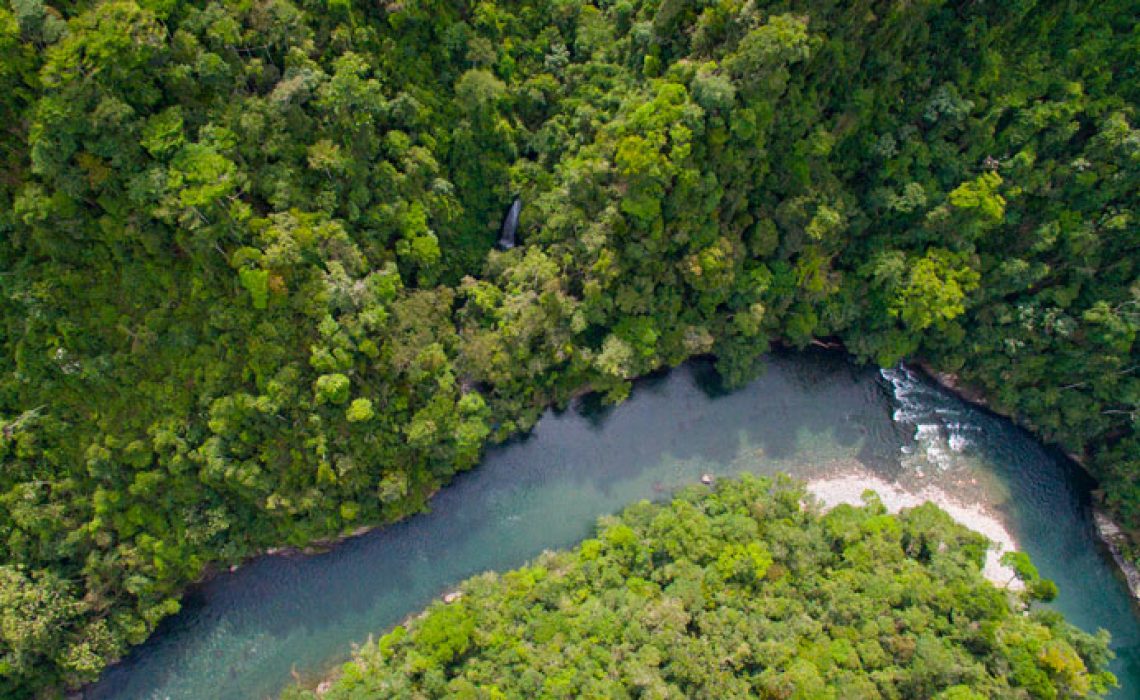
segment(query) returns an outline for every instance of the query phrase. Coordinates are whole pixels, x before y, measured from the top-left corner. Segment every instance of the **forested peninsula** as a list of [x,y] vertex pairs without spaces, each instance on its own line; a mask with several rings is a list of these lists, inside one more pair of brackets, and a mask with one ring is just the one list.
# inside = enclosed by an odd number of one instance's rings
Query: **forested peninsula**
[[[1134,429],[1140,398],[1135,338],[1140,322],[1138,259],[1140,29],[1136,1],[1030,1],[519,0],[515,2],[302,0],[13,0],[0,17],[0,697],[24,698],[89,681],[176,610],[186,584],[273,546],[300,545],[412,514],[456,472],[474,466],[484,445],[529,429],[545,408],[589,391],[620,402],[634,378],[697,355],[713,356],[726,382],[737,385],[760,371],[768,345],[838,340],[859,360],[887,365],[917,357],[981,390],[994,407],[1083,459],[1100,482],[1105,504],[1129,531],[1140,532],[1140,447]],[[505,212],[517,196],[522,203],[514,249],[494,250]]]
[[1023,614],[1033,602],[1056,591],[1025,562],[1017,566],[1025,591],[1016,596],[985,581],[978,572],[989,542],[959,525],[930,502],[892,517],[874,495],[865,496],[865,506],[840,505],[823,515],[796,481],[748,478],[718,481],[715,492],[691,487],[666,506],[642,502],[599,522],[597,535],[569,552],[547,553],[529,566],[500,575],[489,573],[466,581],[455,595],[361,649],[320,694],[292,687],[282,700],[581,698],[756,698],[818,700],[921,698],[944,700],[1099,697],[1116,682],[1104,668],[1109,658],[1105,636],[1085,635],[1045,608]]

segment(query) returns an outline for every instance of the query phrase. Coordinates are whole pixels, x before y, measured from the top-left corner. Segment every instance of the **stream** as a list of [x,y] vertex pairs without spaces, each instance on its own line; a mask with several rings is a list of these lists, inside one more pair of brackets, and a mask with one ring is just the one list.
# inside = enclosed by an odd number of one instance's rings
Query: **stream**
[[1114,698],[1140,697],[1140,621],[1127,589],[1096,538],[1090,509],[1092,480],[1056,450],[1044,447],[1009,421],[966,403],[911,370],[859,367],[837,354],[814,351],[773,355],[763,376],[736,392],[720,391],[711,365],[699,361],[638,382],[630,398],[618,407],[602,407],[588,397],[564,412],[549,411],[528,435],[488,450],[478,468],[458,476],[430,501],[431,512],[344,542],[323,555],[264,556],[189,590],[180,613],[164,621],[153,636],[84,692],[88,700],[244,700],[275,697],[295,677],[314,678],[348,658],[353,645],[379,635],[468,576],[490,569],[503,570],[520,566],[544,550],[567,547],[590,534],[596,518],[640,499],[658,499],[706,474],[786,472],[805,480],[862,471],[909,491],[937,488],[998,518],[1044,576],[1055,580],[1061,591],[1053,605],[1085,630],[1109,629],[1117,657],[1112,668],[1122,683]]

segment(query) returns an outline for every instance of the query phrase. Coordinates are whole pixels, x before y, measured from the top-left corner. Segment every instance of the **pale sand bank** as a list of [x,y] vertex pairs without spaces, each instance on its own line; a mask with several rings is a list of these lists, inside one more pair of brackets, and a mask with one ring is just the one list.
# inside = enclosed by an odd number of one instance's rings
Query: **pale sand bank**
[[875,491],[889,512],[895,513],[904,508],[916,507],[930,500],[963,525],[987,537],[995,546],[988,551],[982,574],[989,580],[1000,587],[1021,588],[1020,582],[1016,580],[1009,584],[1014,574],[1012,569],[1001,564],[1000,559],[1005,552],[1017,550],[1016,542],[1002,521],[979,506],[962,504],[940,489],[928,486],[916,492],[908,491],[863,469],[809,480],[806,488],[828,508],[844,503],[858,506],[863,504],[862,493],[868,489]]

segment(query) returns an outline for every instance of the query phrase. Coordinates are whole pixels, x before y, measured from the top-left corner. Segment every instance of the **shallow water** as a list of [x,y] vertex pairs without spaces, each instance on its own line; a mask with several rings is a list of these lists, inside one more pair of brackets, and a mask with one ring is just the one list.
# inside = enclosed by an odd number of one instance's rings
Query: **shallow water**
[[1054,605],[1084,629],[1108,628],[1118,657],[1113,669],[1123,683],[1115,698],[1140,697],[1140,624],[1125,587],[1098,548],[1089,509],[1091,483],[1072,464],[1007,421],[964,403],[909,371],[858,368],[834,354],[814,353],[772,356],[766,375],[736,393],[719,392],[711,368],[699,362],[639,383],[629,401],[609,410],[584,402],[563,413],[549,412],[527,437],[490,450],[477,470],[461,475],[431,501],[432,512],[346,542],[324,555],[263,557],[230,574],[221,575],[187,594],[181,613],[163,623],[155,635],[86,691],[89,699],[247,700],[275,696],[294,674],[311,678],[348,657],[352,646],[392,626],[464,578],[486,570],[518,567],[545,549],[565,547],[590,534],[595,518],[642,498],[659,498],[709,472],[720,475],[785,471],[806,479],[860,467],[910,490],[932,485],[954,494],[963,502],[986,506],[1002,519],[1020,546],[1062,590]]

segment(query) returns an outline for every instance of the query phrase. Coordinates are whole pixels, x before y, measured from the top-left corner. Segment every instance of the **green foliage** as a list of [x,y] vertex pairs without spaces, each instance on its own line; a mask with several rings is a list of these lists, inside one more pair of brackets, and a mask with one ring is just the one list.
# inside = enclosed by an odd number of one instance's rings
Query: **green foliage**
[[340,373],[319,376],[314,384],[314,390],[317,403],[342,404],[348,400],[350,389],[350,381],[348,377]]
[[346,412],[346,419],[351,423],[366,422],[373,418],[375,414],[372,402],[369,399],[359,398],[353,401]]
[[[530,566],[503,574],[488,573],[463,582],[459,601],[433,604],[426,613],[358,651],[323,697],[329,699],[470,697],[853,698],[921,697],[938,699],[1100,697],[1116,684],[1104,665],[1109,658],[1106,635],[1088,636],[1049,611],[1023,613],[1012,595],[984,580],[980,574],[986,543],[931,504],[890,517],[873,496],[864,507],[841,506],[822,516],[798,483],[745,477],[739,481],[719,480],[713,493],[704,488],[685,490],[670,504],[636,503],[618,517],[601,519],[598,536],[570,552],[546,553]],[[294,687],[289,698],[316,697]]]
[[1002,182],[1002,178],[996,173],[990,172],[982,175],[973,181],[964,183],[949,193],[948,198],[951,204],[962,209],[978,209],[984,218],[993,223],[1000,223],[1004,216],[1006,201],[997,192],[998,187]]
[[977,286],[979,275],[968,267],[957,267],[955,257],[942,249],[931,249],[924,257],[913,264],[905,277],[905,283],[900,285],[890,310],[891,314],[900,318],[910,330],[922,331],[934,324],[951,320],[964,313],[967,294]]
[[242,268],[239,272],[239,276],[242,286],[250,293],[254,309],[263,309],[267,308],[269,271],[246,268]]
[[[56,612],[28,602],[6,609],[12,629],[49,630],[0,642],[0,696],[24,697],[85,681],[149,633],[207,566],[231,563],[282,543],[297,544],[408,515],[457,471],[474,466],[485,443],[529,428],[547,407],[589,390],[619,402],[636,376],[709,353],[730,385],[754,376],[771,341],[803,346],[822,336],[840,339],[858,358],[888,364],[916,355],[980,388],[995,407],[1088,461],[1121,521],[1140,532],[1140,380],[1134,346],[1140,323],[1140,281],[1136,269],[1140,160],[1134,7],[1129,2],[1055,3],[614,2],[595,6],[525,1],[514,4],[221,3],[19,0],[0,8],[0,500],[0,561],[16,590],[42,590]],[[521,195],[520,249],[492,251],[505,207]],[[765,557],[743,550],[724,561],[741,586]],[[776,695],[814,673],[801,663],[765,681]]]

